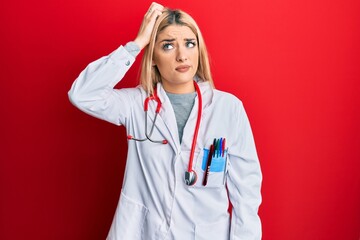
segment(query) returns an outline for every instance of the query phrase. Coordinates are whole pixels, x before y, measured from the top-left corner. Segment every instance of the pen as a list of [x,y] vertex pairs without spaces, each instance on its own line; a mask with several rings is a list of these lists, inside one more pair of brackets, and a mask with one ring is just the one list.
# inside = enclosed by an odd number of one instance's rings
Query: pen
[[224,157],[225,148],[225,144],[226,140],[225,137],[222,142],[222,147],[221,145],[222,151],[222,157]]
[[[224,174],[223,179],[223,184],[225,185],[226,180],[226,176],[228,164],[228,159],[226,155],[225,156],[225,161],[224,172],[223,176]],[[224,156],[225,149],[224,149],[223,156]],[[223,142],[223,146],[225,147],[225,145]]]
[[[216,138],[214,138],[213,145],[212,145],[214,149],[216,146]],[[212,155],[214,158],[215,156],[215,151],[213,148]],[[210,148],[211,150],[211,147]]]
[[217,157],[217,153],[219,142],[218,138],[217,140],[216,138],[216,142],[214,146],[214,151],[213,149],[214,153],[214,157]]
[[219,145],[219,149],[218,156],[222,156],[222,152],[223,144],[222,146],[223,140],[223,138],[220,138]]
[[204,186],[208,185],[207,184],[208,177],[210,170],[211,163],[214,150],[214,145],[211,145],[210,148],[208,157],[207,162],[207,163],[204,176],[202,185]]

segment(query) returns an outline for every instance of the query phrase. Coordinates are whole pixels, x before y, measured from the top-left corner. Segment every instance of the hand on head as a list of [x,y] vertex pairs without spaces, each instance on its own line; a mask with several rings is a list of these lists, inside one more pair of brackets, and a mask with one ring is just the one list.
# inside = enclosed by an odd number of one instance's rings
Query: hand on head
[[151,34],[155,24],[157,17],[161,15],[164,8],[163,6],[155,2],[153,2],[150,6],[147,12],[146,12],[140,28],[137,36],[134,42],[138,44],[141,50],[142,49],[147,45],[149,44]]

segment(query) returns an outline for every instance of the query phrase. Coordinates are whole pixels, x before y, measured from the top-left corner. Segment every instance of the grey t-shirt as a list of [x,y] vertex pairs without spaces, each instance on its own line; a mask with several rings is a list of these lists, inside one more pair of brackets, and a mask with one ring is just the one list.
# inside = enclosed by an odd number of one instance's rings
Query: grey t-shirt
[[184,94],[176,94],[168,93],[167,91],[167,95],[173,107],[177,123],[179,138],[180,143],[181,143],[183,134],[183,131],[186,123],[189,117],[194,104],[195,99],[196,95],[196,92]]

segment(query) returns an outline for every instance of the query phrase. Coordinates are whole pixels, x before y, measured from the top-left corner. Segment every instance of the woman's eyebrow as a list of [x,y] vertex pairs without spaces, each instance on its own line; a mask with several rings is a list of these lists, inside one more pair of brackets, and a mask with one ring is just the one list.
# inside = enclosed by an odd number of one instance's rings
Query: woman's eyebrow
[[[172,39],[164,39],[160,41],[160,43],[165,42],[172,42],[176,40],[175,38],[170,38]],[[189,41],[194,41],[197,39],[193,38],[184,38],[184,41],[188,42]]]
[[164,39],[159,42],[171,42],[175,41],[174,37],[173,39]]

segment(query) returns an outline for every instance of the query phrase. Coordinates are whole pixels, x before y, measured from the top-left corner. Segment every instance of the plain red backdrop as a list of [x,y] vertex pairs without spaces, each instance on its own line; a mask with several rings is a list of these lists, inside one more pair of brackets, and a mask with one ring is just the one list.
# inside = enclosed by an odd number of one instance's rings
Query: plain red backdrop
[[[302,1],[280,0],[269,1],[263,0],[241,1],[230,0],[214,1],[185,1],[168,0],[160,3],[176,8],[181,8],[190,13],[198,22],[208,45],[216,88],[234,93],[243,101],[251,122],[263,171],[263,203],[260,209],[263,226],[263,240],[358,240],[360,231],[360,94],[360,2],[356,0],[308,0]],[[68,239],[105,239],[116,207],[121,187],[127,148],[124,129],[88,116],[73,107],[68,100],[67,93],[73,81],[88,63],[108,53],[135,37],[143,16],[151,1],[79,0],[39,1],[3,1],[0,5],[1,98],[0,225],[0,239]],[[119,87],[135,86],[137,82],[139,58]]]

